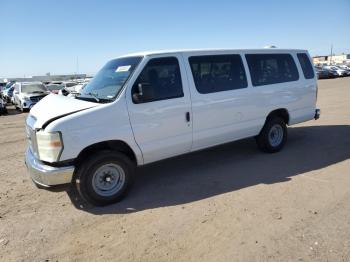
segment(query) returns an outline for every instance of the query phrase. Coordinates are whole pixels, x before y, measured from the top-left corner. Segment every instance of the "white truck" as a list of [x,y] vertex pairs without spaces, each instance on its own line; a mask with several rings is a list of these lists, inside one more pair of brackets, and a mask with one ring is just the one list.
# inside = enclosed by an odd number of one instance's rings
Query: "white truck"
[[78,191],[82,198],[94,205],[106,205],[118,201],[124,196],[131,184],[136,167],[175,156],[249,137],[255,137],[258,146],[262,151],[273,153],[281,150],[287,139],[287,126],[319,118],[320,110],[316,108],[317,92],[317,80],[308,52],[304,50],[280,49],[260,49],[256,50],[203,50],[146,52],[123,56],[108,62],[75,99],[50,94],[32,108],[26,120],[28,143],[25,160],[32,180],[41,187],[51,187],[63,184],[72,184]]

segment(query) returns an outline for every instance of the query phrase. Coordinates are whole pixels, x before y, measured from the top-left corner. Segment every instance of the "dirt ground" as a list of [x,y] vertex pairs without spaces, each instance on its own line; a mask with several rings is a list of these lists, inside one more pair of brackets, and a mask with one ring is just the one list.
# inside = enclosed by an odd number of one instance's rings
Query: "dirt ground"
[[265,154],[258,151],[252,138],[154,164],[140,169],[134,186],[127,198],[122,203],[102,208],[81,207],[71,193],[40,190],[35,187],[27,175],[24,163],[25,140],[24,123],[27,114],[20,114],[9,108],[9,115],[0,117],[0,261],[174,261],[350,261],[350,78],[319,81],[318,106],[323,110],[319,121],[312,121],[289,128],[289,139],[283,151],[277,154]]

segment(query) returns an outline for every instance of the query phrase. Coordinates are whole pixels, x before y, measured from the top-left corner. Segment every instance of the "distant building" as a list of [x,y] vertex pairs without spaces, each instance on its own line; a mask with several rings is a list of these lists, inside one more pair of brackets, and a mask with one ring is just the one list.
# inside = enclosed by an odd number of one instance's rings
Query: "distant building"
[[339,55],[325,56],[314,56],[313,59],[313,63],[316,65],[323,65],[328,64],[326,65],[333,64],[350,64],[350,54],[344,54],[344,53]]
[[81,74],[63,75],[51,75],[46,74],[45,76],[33,76],[31,77],[32,81],[40,81],[44,82],[55,81],[65,81],[77,79],[82,79],[86,78],[86,74]]
[[55,81],[66,81],[78,79],[84,79],[88,77],[86,74],[82,74],[62,75],[53,75],[47,74],[43,76],[34,76],[23,78],[24,77],[15,78],[17,77],[11,78],[0,78],[0,81],[6,82],[13,81],[27,82],[38,81],[46,82]]

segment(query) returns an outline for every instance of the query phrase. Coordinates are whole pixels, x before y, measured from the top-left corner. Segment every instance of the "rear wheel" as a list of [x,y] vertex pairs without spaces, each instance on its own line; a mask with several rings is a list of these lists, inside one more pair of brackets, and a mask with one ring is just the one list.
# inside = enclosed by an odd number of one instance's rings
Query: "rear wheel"
[[286,142],[287,138],[287,129],[286,124],[282,118],[278,117],[270,117],[272,118],[268,118],[263,128],[260,133],[256,138],[256,141],[258,146],[262,151],[270,153],[274,153],[280,151],[283,147]]
[[83,161],[78,168],[75,178],[76,187],[81,197],[92,205],[98,206],[102,206],[114,203],[120,201],[126,194],[132,182],[132,178],[134,174],[134,164],[128,157],[121,153],[110,151],[102,151],[95,154]]

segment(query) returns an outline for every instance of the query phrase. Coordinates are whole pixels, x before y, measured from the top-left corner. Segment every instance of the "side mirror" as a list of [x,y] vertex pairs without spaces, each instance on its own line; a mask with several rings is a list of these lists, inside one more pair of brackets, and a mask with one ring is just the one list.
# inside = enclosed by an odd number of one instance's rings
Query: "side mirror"
[[134,103],[141,103],[142,101],[143,92],[142,85],[143,84],[139,83],[135,86],[134,85],[134,90],[132,95]]
[[149,96],[150,87],[151,87],[149,83],[137,83],[139,84],[135,85],[134,84],[132,97],[134,103],[139,103],[146,102],[149,98],[150,94]]
[[143,96],[143,90],[142,83],[139,83],[137,86],[139,96]]

